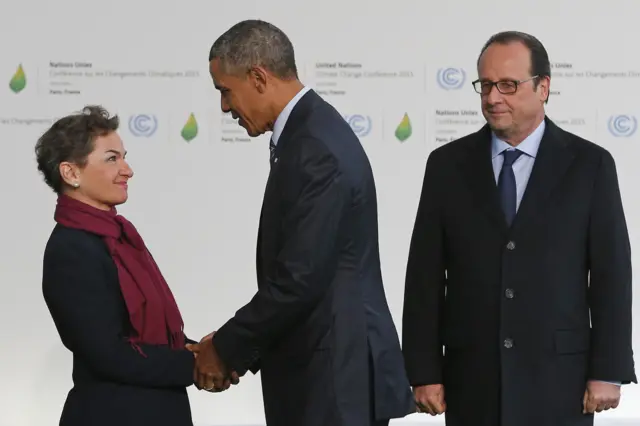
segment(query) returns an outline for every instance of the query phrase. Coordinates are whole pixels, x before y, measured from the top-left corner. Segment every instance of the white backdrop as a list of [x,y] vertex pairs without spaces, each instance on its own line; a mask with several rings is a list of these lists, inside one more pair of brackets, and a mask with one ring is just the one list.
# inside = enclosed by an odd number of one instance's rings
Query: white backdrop
[[[301,78],[341,110],[359,135],[371,159],[378,184],[382,265],[387,296],[400,333],[404,275],[409,242],[427,155],[440,144],[478,129],[484,122],[479,110],[479,98],[469,83],[476,78],[475,61],[484,40],[497,31],[513,29],[534,33],[546,46],[554,64],[548,113],[558,124],[611,150],[617,162],[633,247],[640,246],[640,199],[633,193],[640,175],[635,158],[640,152],[636,117],[640,118],[640,57],[635,52],[640,35],[640,4],[634,1],[578,2],[571,0],[448,2],[422,0],[305,2],[288,0],[181,1],[113,0],[107,2],[63,0],[23,0],[3,3],[0,24],[0,143],[4,159],[0,172],[4,189],[0,221],[0,338],[3,342],[0,362],[0,426],[57,425],[62,404],[71,385],[71,355],[60,342],[41,295],[41,258],[53,221],[55,198],[37,173],[33,150],[36,139],[56,117],[79,110],[87,103],[99,103],[123,118],[121,131],[136,175],[130,185],[130,201],[120,209],[141,231],[173,289],[184,314],[188,336],[200,339],[225,321],[255,293],[255,246],[259,209],[268,170],[268,136],[249,141],[244,131],[220,114],[219,97],[208,76],[208,49],[217,36],[237,21],[249,18],[267,19],[282,28],[294,42]],[[248,374],[237,387],[218,396],[190,389],[195,425],[263,425],[260,379]],[[619,409],[599,415],[600,424],[623,424],[624,419],[640,421],[640,388],[627,385]],[[635,351],[640,353],[640,304],[636,295],[634,327]],[[411,136],[402,142],[394,134],[406,113],[411,125]],[[180,132],[192,113],[198,134],[187,142]],[[415,414],[392,424],[443,421]],[[640,266],[634,249],[634,266]]]

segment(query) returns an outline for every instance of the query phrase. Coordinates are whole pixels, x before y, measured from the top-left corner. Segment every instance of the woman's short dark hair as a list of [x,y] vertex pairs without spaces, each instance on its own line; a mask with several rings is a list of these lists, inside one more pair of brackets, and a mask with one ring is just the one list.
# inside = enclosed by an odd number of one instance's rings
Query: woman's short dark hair
[[46,184],[52,188],[56,193],[61,194],[63,187],[63,181],[58,168],[62,162],[70,162],[82,167],[86,166],[87,157],[93,150],[96,137],[104,136],[118,129],[119,125],[119,119],[117,115],[112,117],[102,106],[86,106],[80,113],[69,115],[58,120],[38,139],[35,148],[38,170],[43,174]]

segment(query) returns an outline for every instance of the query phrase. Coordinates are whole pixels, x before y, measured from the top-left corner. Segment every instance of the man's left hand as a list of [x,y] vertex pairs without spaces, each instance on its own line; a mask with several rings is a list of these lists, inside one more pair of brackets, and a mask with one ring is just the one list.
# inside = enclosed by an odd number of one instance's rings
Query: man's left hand
[[583,400],[583,413],[588,413],[601,412],[605,410],[618,408],[617,407],[620,401],[621,391],[621,386],[594,380],[588,381]]

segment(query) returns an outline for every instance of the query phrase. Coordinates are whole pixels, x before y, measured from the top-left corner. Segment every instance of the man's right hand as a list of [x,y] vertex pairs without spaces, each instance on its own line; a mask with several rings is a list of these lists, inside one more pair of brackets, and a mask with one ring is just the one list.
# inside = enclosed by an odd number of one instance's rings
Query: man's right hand
[[[198,357],[200,352],[203,347],[207,348],[207,344],[213,346],[212,339],[216,332],[214,331],[201,339],[200,343],[196,344],[186,344],[185,347],[188,351],[192,352],[196,360],[196,364],[194,373],[194,377],[197,373],[198,367]],[[210,392],[221,392],[227,390],[231,384],[236,385],[239,383],[239,375],[235,371],[231,371],[230,377],[225,379],[222,387],[214,387],[210,389],[202,388]]]
[[434,416],[444,413],[446,410],[445,393],[443,384],[435,384],[431,385],[416,386],[413,390],[415,402],[418,408],[418,412],[428,413]]

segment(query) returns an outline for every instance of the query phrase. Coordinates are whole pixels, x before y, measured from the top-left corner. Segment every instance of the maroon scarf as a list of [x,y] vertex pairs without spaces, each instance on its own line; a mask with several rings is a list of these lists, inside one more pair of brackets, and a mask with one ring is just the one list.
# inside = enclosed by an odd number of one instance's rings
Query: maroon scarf
[[137,343],[156,345],[168,344],[175,349],[184,348],[185,342],[182,317],[171,291],[138,232],[130,222],[118,214],[115,208],[110,211],[101,210],[62,194],[58,199],[54,217],[55,221],[61,225],[89,232],[102,237],[117,268],[120,287],[128,310],[131,323],[135,332],[128,340],[144,356]]

